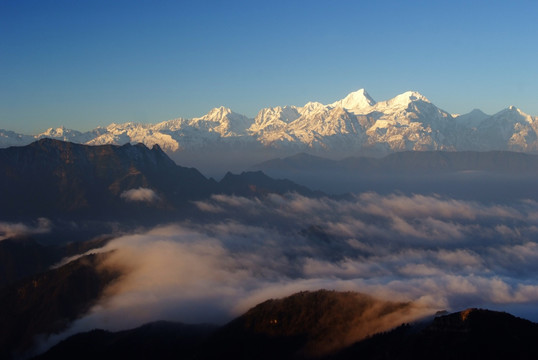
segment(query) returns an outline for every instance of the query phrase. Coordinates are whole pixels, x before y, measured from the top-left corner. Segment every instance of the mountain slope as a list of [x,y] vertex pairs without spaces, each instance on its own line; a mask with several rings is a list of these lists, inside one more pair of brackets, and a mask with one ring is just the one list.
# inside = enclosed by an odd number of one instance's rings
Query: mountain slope
[[[256,306],[241,316],[216,330],[206,325],[198,326],[160,322],[148,324],[136,329],[114,333],[97,330],[75,335],[54,347],[36,359],[73,358],[88,359],[98,357],[105,359],[115,359],[119,357],[130,357],[136,359],[162,358],[207,359],[302,359],[306,358],[329,359],[409,359],[535,359],[538,353],[535,343],[538,332],[538,324],[504,313],[478,309],[470,309],[409,324],[410,317],[406,315],[411,308],[410,304],[384,302],[359,293],[346,293],[321,290],[313,292],[301,292],[282,299],[268,300]],[[403,324],[388,332],[398,324]]]
[[464,126],[467,127],[475,127],[479,125],[479,124],[490,116],[478,109],[473,109],[472,111],[466,114],[460,115],[453,115],[453,116],[457,123],[459,123]]
[[[216,330],[206,326],[190,326],[167,323],[149,324],[140,328],[113,334],[102,332],[92,332],[76,335],[62,342],[38,358],[43,359],[54,358],[58,356],[86,358],[86,354],[102,356],[107,359],[111,359],[118,355],[122,357],[132,353],[131,346],[139,346],[133,341],[138,338],[149,347],[133,357],[138,359],[153,358],[162,350],[156,347],[163,341],[155,340],[147,328],[160,327],[160,336],[165,339],[176,338],[175,344],[164,344],[166,351],[164,358],[221,359],[248,359],[303,358],[318,357],[335,351],[371,334],[391,328],[413,317],[411,304],[382,301],[360,293],[321,290],[313,292],[301,292],[285,298],[268,300],[256,306],[241,316],[221,327],[204,339],[208,329]],[[150,357],[143,357],[144,353],[150,353]],[[147,338],[141,338],[145,332]]]
[[538,335],[538,324],[511,315],[507,313],[478,309],[468,309],[464,311],[437,317],[429,324],[421,329],[413,326],[406,325],[387,333],[378,335],[356,344],[334,357],[336,359],[432,359],[534,359],[538,356],[538,349],[535,345],[535,340]]
[[534,151],[538,150],[538,122],[536,118],[524,113],[519,109],[511,105],[508,109],[503,110],[484,120],[478,125],[475,135],[478,143],[486,147],[496,144],[502,144],[507,149],[519,151]]
[[289,180],[283,179],[274,179],[266,175],[260,171],[254,172],[244,172],[238,175],[228,172],[219,183],[219,188],[223,193],[241,196],[262,196],[271,193],[282,193],[294,192],[302,194],[306,196],[318,196],[322,194],[321,192],[316,192],[312,191],[306,187],[297,184]]
[[25,278],[45,271],[65,257],[81,254],[91,249],[102,247],[111,239],[111,236],[103,236],[85,241],[83,241],[84,237],[78,238],[76,242],[70,242],[66,244],[58,245],[45,245],[36,239],[31,237],[22,236],[5,239],[0,242],[0,288]]
[[[38,217],[43,216],[66,215],[70,217],[96,216],[110,220],[136,215],[142,210],[140,204],[151,205],[157,213],[186,201],[206,196],[214,191],[216,185],[214,181],[208,180],[195,169],[177,166],[158,146],[148,149],[143,145],[103,146],[95,147],[47,139],[42,139],[27,146],[4,149],[0,151],[0,196],[5,201],[0,210],[0,216],[5,219],[33,216]],[[126,191],[143,189],[153,197],[134,199],[128,197]]]
[[[54,224],[57,219],[66,224],[71,220],[107,222],[117,221],[140,225],[150,225],[197,215],[192,201],[207,198],[211,195],[221,193],[248,196],[263,196],[269,193],[297,192],[306,195],[314,195],[313,191],[289,181],[273,179],[261,173],[243,173],[239,175],[229,174],[219,183],[212,179],[208,179],[195,169],[178,166],[156,145],[151,149],[139,144],[89,146],[49,139],[43,139],[26,146],[0,149],[0,197],[3,201],[0,211],[0,221],[34,222],[40,218],[46,218]],[[4,235],[0,228],[0,236]]]
[[34,336],[41,334],[49,334],[65,330],[69,323],[89,310],[101,295],[105,287],[120,275],[103,269],[98,270],[97,265],[106,254],[85,256],[62,267],[44,272],[4,288],[0,289],[0,358],[9,360],[14,353],[23,353],[31,348],[34,344]]
[[116,332],[110,332],[98,329],[85,333],[76,334],[36,359],[42,360],[49,359],[66,359],[75,357],[79,359],[120,359],[124,358],[133,359],[165,359],[192,358],[202,344],[218,327],[214,325],[193,325],[178,323],[159,321],[150,323],[134,329]]

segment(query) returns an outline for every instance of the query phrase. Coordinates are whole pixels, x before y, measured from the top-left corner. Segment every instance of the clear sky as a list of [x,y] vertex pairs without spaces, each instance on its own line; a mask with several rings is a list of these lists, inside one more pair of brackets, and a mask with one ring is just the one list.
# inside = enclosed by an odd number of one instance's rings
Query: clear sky
[[338,1],[279,1],[202,1],[0,0],[0,128],[31,134],[61,125],[80,130],[130,121],[154,123],[174,118],[202,116],[212,108],[223,105],[252,118],[263,107],[281,105],[304,105],[307,101],[332,102],[359,88],[365,88],[376,101],[385,100],[408,90],[419,91],[442,109],[454,113],[464,113],[478,107],[490,115],[512,104],[533,115],[538,115],[538,1]]

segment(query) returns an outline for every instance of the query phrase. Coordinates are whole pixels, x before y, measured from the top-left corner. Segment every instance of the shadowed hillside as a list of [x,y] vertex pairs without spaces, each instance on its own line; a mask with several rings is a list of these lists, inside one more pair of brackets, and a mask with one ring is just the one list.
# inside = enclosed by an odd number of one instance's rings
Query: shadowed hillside
[[86,241],[80,241],[68,243],[60,246],[50,245],[43,245],[38,241],[30,237],[12,238],[0,241],[0,288],[13,282],[38,273],[46,271],[49,267],[58,262],[63,258],[83,253],[89,250],[103,246],[111,239],[111,236],[102,236]]
[[[14,147],[0,150],[0,196],[7,205],[0,208],[0,216],[5,219],[35,216],[50,216],[61,215],[73,218],[124,219],[142,214],[157,216],[185,201],[204,197],[215,191],[216,183],[207,179],[195,169],[177,166],[157,145],[150,150],[143,145],[122,145],[88,146],[48,139],[44,139],[23,147]],[[122,195],[125,191],[139,188],[152,189],[154,196],[130,202]],[[152,208],[152,212],[145,211],[148,205]]]
[[507,313],[480,309],[468,309],[464,311],[437,317],[428,325],[422,329],[418,326],[404,325],[390,332],[377,335],[364,341],[360,342],[338,354],[334,359],[400,359],[405,360],[422,359],[538,359],[538,348],[535,343],[538,338],[538,324],[511,315]]
[[218,326],[212,325],[191,325],[160,321],[141,326],[135,329],[116,332],[110,332],[102,330],[96,330],[75,335],[66,340],[43,355],[37,358],[41,360],[50,359],[66,359],[75,357],[79,359],[120,359],[124,358],[133,360],[140,359],[165,359],[194,358],[196,353]]
[[[381,319],[406,308],[407,304],[379,302],[361,294],[319,291],[311,293],[300,293],[281,300],[270,300],[260,304],[211,335],[215,328],[204,324],[198,326],[159,322],[146,325],[136,329],[114,333],[98,330],[72,336],[36,359],[76,358],[83,359],[116,359],[121,356],[136,359],[152,359],[156,356],[163,359],[299,359],[312,358],[334,360],[361,359],[371,360],[466,359],[537,359],[538,349],[535,344],[538,334],[538,324],[505,313],[486,310],[471,309],[412,324],[405,323],[387,332],[382,332],[351,344],[347,342],[350,334],[358,335],[353,330],[359,328],[361,338]],[[378,309],[371,313],[372,317],[364,316],[374,308]]]
[[[127,356],[136,359],[153,359],[158,353],[160,358],[211,359],[259,359],[312,358],[333,352],[377,332],[387,330],[409,319],[413,308],[412,304],[381,301],[366,295],[357,293],[320,290],[315,292],[303,292],[281,299],[265,301],[216,331],[208,337],[209,331],[214,329],[206,325],[196,326],[189,326],[178,324],[152,324],[128,331],[113,333],[102,331],[93,331],[76,335],[60,343],[37,359],[54,359],[60,356],[87,359],[95,358],[110,359]],[[167,341],[174,338],[173,344]],[[135,353],[132,349],[141,349]]]
[[119,273],[98,269],[97,265],[106,254],[85,256],[64,266],[31,277],[4,288],[0,292],[0,358],[9,359],[12,352],[23,353],[31,348],[34,344],[34,336],[41,334],[50,334],[60,332],[66,329],[71,322],[88,311],[101,295],[106,286],[119,276]]
[[152,225],[196,215],[196,208],[191,201],[208,198],[212,194],[231,194],[262,197],[270,193],[298,192],[307,195],[315,194],[307,188],[286,180],[275,180],[259,172],[245,172],[239,175],[228,174],[221,182],[206,178],[197,170],[176,165],[156,144],[151,150],[142,144],[117,146],[113,145],[89,146],[48,139],[43,139],[26,146],[0,149],[0,197],[2,201],[0,208],[0,221],[33,221],[45,218],[53,220],[53,226],[59,218],[65,224],[72,220],[86,223],[93,221],[93,228],[101,226],[95,222],[109,223],[117,221],[137,225]]

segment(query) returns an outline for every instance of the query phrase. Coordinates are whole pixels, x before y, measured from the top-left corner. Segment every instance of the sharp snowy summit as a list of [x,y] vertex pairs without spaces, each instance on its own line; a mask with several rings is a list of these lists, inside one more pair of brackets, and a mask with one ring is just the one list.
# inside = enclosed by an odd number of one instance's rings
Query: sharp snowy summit
[[351,93],[341,100],[334,102],[329,106],[335,107],[339,107],[344,108],[350,110],[354,110],[360,113],[370,110],[372,106],[376,104],[376,103],[364,89],[359,90]]
[[536,117],[531,116],[512,106],[492,115],[488,115],[477,109],[462,115],[453,115],[437,107],[417,91],[408,91],[387,100],[376,102],[364,89],[360,89],[330,104],[325,105],[318,102],[309,102],[303,106],[278,106],[261,109],[253,120],[226,107],[219,107],[198,118],[188,119],[179,118],[154,124],[140,124],[136,123],[112,124],[85,133],[64,128],[52,128],[40,134],[24,135],[0,129],[0,147],[24,145],[41,138],[51,138],[92,145],[108,144],[143,143],[150,147],[157,144],[170,154],[203,153],[223,155],[227,151],[247,153],[268,153],[282,155],[304,151],[323,153],[329,156],[354,155],[383,155],[391,152],[409,150],[479,150],[511,150],[529,152],[538,151],[538,122]]

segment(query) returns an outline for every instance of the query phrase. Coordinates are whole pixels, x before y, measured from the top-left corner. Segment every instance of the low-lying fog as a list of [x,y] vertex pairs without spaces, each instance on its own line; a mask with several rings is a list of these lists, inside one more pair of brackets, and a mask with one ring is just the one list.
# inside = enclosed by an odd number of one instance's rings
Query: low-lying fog
[[390,194],[382,195],[369,192],[338,201],[327,197],[313,199],[294,194],[270,195],[262,200],[219,195],[195,204],[206,216],[203,222],[183,222],[164,225],[117,238],[98,251],[113,251],[101,266],[123,269],[125,276],[107,290],[104,298],[87,316],[76,322],[67,334],[98,327],[114,330],[132,327],[154,320],[164,319],[192,323],[209,322],[224,323],[262,300],[289,295],[302,290],[329,289],[358,291],[384,299],[411,301],[418,307],[417,316],[443,310],[455,311],[470,307],[482,307],[509,311],[538,322],[538,314],[532,307],[538,304],[538,203],[533,200],[520,200],[507,204],[480,203],[438,196]]

